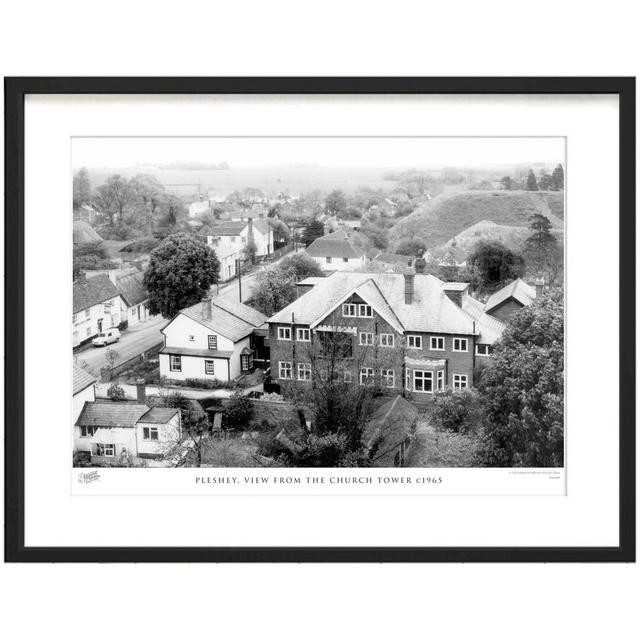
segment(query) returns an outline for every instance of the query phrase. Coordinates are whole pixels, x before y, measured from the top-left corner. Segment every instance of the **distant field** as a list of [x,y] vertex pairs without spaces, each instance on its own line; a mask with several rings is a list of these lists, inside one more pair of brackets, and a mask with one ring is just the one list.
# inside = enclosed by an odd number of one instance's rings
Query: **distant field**
[[[561,208],[563,201],[558,194],[550,194],[539,192],[513,191],[462,191],[456,193],[444,194],[422,205],[410,215],[398,221],[390,231],[392,243],[405,238],[418,237],[424,240],[428,248],[436,247],[448,241],[473,225],[483,221],[489,221],[501,225],[515,227],[527,227],[530,216],[538,212],[548,217],[554,227],[563,229],[563,217]],[[549,195],[556,212],[555,214],[549,206]]]
[[362,186],[375,189],[382,188],[393,188],[395,182],[382,180],[386,170],[381,168],[361,168],[355,169],[305,166],[276,168],[231,168],[227,170],[203,170],[161,169],[152,165],[118,169],[89,169],[92,184],[99,185],[115,172],[129,178],[139,174],[148,174],[154,176],[170,191],[180,196],[187,198],[212,190],[224,193],[249,187],[259,188],[267,195],[275,195],[283,190],[295,195],[317,189],[324,191],[338,189],[351,192]]

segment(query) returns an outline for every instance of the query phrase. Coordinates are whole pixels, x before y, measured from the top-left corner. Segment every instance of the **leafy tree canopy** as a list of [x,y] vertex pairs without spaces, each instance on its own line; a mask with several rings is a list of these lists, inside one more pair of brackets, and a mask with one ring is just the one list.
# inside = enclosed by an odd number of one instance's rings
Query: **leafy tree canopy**
[[413,256],[421,256],[426,252],[427,248],[426,243],[422,239],[415,237],[403,240],[398,243],[395,248],[395,253],[402,255]]
[[196,236],[180,233],[168,237],[151,253],[149,266],[145,274],[144,281],[149,293],[149,309],[152,314],[160,313],[166,318],[170,318],[182,309],[198,302],[207,294],[211,286],[217,282],[220,264],[214,252],[209,249],[205,243]]
[[495,241],[479,241],[468,258],[467,263],[474,271],[479,279],[477,283],[480,287],[495,287],[503,282],[521,277],[524,273],[525,267],[523,258],[509,249],[499,242]]

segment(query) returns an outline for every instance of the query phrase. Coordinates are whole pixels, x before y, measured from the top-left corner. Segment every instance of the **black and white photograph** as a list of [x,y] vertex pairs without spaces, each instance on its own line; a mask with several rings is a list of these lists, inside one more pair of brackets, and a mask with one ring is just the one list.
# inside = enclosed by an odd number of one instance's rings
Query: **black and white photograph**
[[97,468],[426,468],[565,468],[565,223],[570,214],[565,205],[566,141],[562,136],[390,137],[204,137],[74,137],[71,142],[73,259],[69,275],[73,282],[71,366],[73,370],[73,468]]

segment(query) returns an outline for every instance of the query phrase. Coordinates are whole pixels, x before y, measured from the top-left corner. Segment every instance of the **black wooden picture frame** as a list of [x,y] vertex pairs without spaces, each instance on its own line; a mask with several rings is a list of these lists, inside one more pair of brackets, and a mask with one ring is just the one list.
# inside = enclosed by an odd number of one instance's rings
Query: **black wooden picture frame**
[[[5,489],[5,561],[13,562],[635,562],[635,177],[635,78],[621,77],[493,77],[455,78],[399,77],[377,78],[322,77],[200,78],[33,77],[27,78],[5,78]],[[24,226],[25,96],[30,94],[616,94],[619,98],[620,286],[626,295],[620,297],[620,377],[619,470],[619,545],[610,547],[218,547],[25,547],[24,459],[24,358],[25,330],[24,303],[25,241]]]

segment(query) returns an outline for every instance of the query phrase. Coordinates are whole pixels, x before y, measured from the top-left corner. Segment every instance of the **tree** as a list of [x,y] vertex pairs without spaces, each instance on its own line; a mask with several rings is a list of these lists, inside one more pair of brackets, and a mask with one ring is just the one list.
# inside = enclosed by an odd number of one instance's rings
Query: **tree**
[[526,185],[527,183],[527,190],[532,191],[537,191],[538,189],[536,177],[533,171],[533,170],[530,169],[528,173],[527,180]]
[[80,168],[73,178],[73,210],[77,211],[81,205],[89,203],[91,199],[91,185],[89,175],[86,168]]
[[401,241],[396,245],[395,250],[396,254],[411,256],[421,256],[426,252],[427,248],[426,243],[421,239],[417,237],[413,237]]
[[273,230],[274,238],[274,245],[279,246],[283,246],[289,241],[290,237],[290,231],[286,224],[280,220],[272,217],[267,218],[268,223]]
[[550,190],[552,182],[552,177],[546,173],[542,174],[542,172],[538,180],[538,188],[542,191],[546,191]]
[[504,190],[511,190],[513,186],[513,182],[511,177],[507,176],[503,176],[500,181]]
[[251,305],[267,316],[271,316],[295,300],[296,296],[296,276],[294,270],[290,268],[283,267],[279,265],[275,265],[260,272],[256,275],[255,283],[251,299]]
[[307,247],[311,244],[318,238],[324,236],[324,227],[321,221],[315,220],[310,220],[304,227],[302,237],[302,241]]
[[110,368],[111,374],[115,367],[116,362],[120,359],[120,355],[118,351],[112,348],[108,348],[105,353],[104,357],[106,362]]
[[295,281],[298,282],[308,277],[321,277],[324,275],[322,270],[316,261],[303,252],[290,256],[288,256],[281,260],[278,266],[283,269],[292,270],[294,274]]
[[223,419],[223,425],[225,429],[237,429],[235,430],[245,429],[253,414],[253,406],[249,398],[239,392],[235,392],[231,397],[225,409]]
[[244,255],[249,259],[252,265],[255,264],[257,252],[258,248],[252,233],[249,236],[246,244],[243,251]]
[[99,270],[112,269],[116,268],[116,264],[110,259],[106,250],[100,241],[96,243],[85,243],[74,246],[73,257],[73,279],[75,280],[80,273],[84,273],[88,270]]
[[382,228],[374,224],[367,223],[362,226],[360,230],[363,235],[367,238],[375,248],[382,250],[386,249],[388,245],[388,233]]
[[179,392],[173,392],[166,394],[161,394],[163,406],[170,408],[180,409],[182,430],[181,437],[177,435],[175,444],[193,453],[194,459],[193,466],[202,467],[204,454],[208,447],[211,424],[200,404],[196,401],[185,397]]
[[486,466],[519,467],[558,467],[563,465],[564,437],[564,330],[563,293],[559,291],[539,298],[529,307],[524,307],[513,316],[494,351],[493,357],[482,373],[479,386],[481,407],[483,412],[483,441],[479,461]]
[[525,240],[524,247],[524,255],[530,268],[537,274],[542,274],[545,270],[553,258],[557,243],[556,239],[553,235],[550,230],[552,226],[548,218],[540,214],[535,214],[528,219],[530,223],[529,228],[534,233]]
[[183,233],[178,233],[168,237],[151,252],[150,261],[144,277],[144,283],[149,293],[149,309],[151,314],[161,313],[165,318],[172,318],[179,310],[199,302],[208,293],[210,288],[218,279],[220,264],[215,254],[199,237]]
[[96,196],[101,209],[109,216],[110,222],[112,226],[117,215],[121,220],[126,206],[130,204],[135,199],[136,195],[129,182],[126,178],[116,174],[109,177],[105,183],[97,187],[96,192]]
[[341,215],[346,210],[347,204],[345,196],[343,192],[339,190],[335,190],[329,193],[325,201],[325,211],[330,215]]
[[499,242],[495,241],[478,241],[467,260],[469,275],[475,277],[474,282],[478,288],[487,287],[494,287],[506,281],[521,277],[524,273],[524,261],[522,257],[509,249]]
[[564,171],[562,165],[559,163],[552,173],[551,180],[550,189],[556,191],[564,190]]

